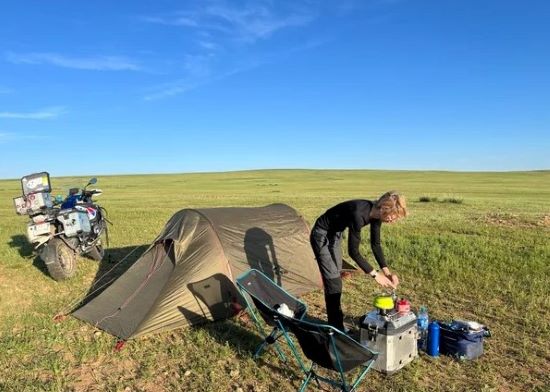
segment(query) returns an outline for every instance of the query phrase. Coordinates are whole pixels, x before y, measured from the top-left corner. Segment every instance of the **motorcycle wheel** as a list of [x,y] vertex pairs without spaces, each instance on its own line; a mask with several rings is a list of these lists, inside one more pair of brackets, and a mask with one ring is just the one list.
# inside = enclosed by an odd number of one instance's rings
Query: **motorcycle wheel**
[[89,251],[88,251],[86,255],[92,259],[96,261],[100,261],[103,259],[105,252],[104,248],[101,244],[97,244]]
[[76,271],[76,253],[64,242],[58,238],[53,238],[46,246],[40,256],[46,265],[49,273],[52,278],[57,281],[68,279],[73,276]]

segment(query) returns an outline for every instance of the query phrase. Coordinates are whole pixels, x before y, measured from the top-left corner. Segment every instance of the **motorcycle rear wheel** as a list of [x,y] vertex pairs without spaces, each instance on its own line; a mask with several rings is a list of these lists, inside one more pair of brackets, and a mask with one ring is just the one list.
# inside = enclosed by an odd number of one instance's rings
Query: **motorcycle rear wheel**
[[40,256],[46,265],[49,273],[52,278],[57,281],[68,279],[74,275],[76,271],[76,253],[64,242],[58,238],[53,238],[46,246],[40,255]]

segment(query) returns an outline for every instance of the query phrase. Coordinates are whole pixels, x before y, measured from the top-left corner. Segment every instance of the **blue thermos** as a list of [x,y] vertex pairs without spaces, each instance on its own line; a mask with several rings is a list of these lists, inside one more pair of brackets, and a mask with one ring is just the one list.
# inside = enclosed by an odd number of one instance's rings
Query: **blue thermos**
[[427,354],[433,357],[438,357],[439,355],[440,325],[436,321],[432,321],[429,325],[428,330]]

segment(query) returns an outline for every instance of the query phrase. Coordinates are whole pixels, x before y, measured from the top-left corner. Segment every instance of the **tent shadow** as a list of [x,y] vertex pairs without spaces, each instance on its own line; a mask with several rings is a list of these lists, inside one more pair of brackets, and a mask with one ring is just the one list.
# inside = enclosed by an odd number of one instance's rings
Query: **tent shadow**
[[105,249],[105,254],[103,258],[99,263],[99,267],[92,283],[82,301],[74,307],[73,311],[86,304],[103,292],[106,289],[119,277],[127,271],[139,258],[150,245],[137,245],[128,247],[114,248],[109,248]]
[[246,231],[244,239],[244,248],[249,266],[262,272],[278,285],[281,286],[281,275],[287,272],[281,268],[279,263],[275,249],[273,238],[270,234],[263,229],[258,227],[253,227]]
[[[230,319],[221,320],[213,322],[208,319],[196,314],[190,314],[191,312],[181,307],[177,307],[186,317],[196,319],[202,317],[202,323],[197,325],[191,326],[192,329],[204,331],[220,345],[228,345],[232,348],[239,360],[248,360],[252,359],[259,345],[262,343],[263,339],[257,331],[251,320],[245,321],[241,318],[237,316]],[[277,355],[273,347],[268,347],[266,351],[255,361],[260,366],[266,366],[272,371],[286,378],[301,379],[301,373],[297,363],[293,358],[289,350],[287,350],[287,358],[286,362],[281,361]],[[282,348],[287,346],[282,337],[279,342]]]

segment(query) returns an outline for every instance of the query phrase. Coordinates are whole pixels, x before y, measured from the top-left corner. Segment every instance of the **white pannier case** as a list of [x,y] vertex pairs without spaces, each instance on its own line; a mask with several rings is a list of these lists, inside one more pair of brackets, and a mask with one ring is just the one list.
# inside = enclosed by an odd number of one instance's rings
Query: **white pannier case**
[[34,214],[39,212],[45,208],[51,208],[53,204],[50,193],[44,192],[39,192],[25,196],[14,198],[14,204],[16,211],[19,215]]
[[27,203],[26,199],[22,196],[13,199],[16,212],[19,215],[26,215],[28,212]]
[[47,193],[51,192],[51,187],[49,175],[47,172],[38,173],[32,174],[22,177],[21,182],[23,194],[25,196],[36,193],[46,192]]
[[64,230],[64,234],[68,237],[72,237],[82,233],[91,233],[91,227],[89,219],[86,212],[81,211],[69,210],[63,210],[59,212],[58,220],[63,224]]
[[[42,235],[50,233],[52,227],[49,222],[35,223],[30,222],[27,227],[27,236],[30,243],[40,242],[39,239]],[[47,239],[49,237],[46,237],[46,241]]]

